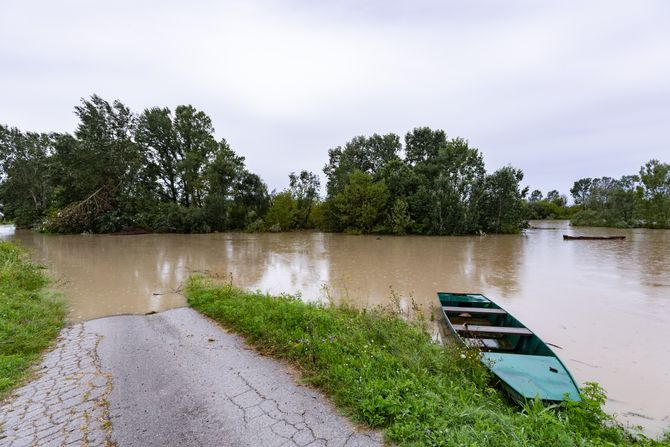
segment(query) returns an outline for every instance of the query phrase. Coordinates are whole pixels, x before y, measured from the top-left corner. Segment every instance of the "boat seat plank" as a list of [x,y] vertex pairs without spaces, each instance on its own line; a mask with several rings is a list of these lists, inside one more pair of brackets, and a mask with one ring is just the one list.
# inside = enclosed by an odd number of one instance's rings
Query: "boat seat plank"
[[514,348],[510,345],[503,344],[500,339],[486,338],[466,337],[462,340],[464,340],[465,345],[471,348],[486,349],[497,351],[513,351]]
[[494,333],[498,334],[521,335],[534,335],[529,329],[525,328],[513,327],[495,326],[473,325],[453,325],[454,329],[459,332],[482,333]]
[[464,312],[472,314],[508,314],[505,310],[497,308],[484,308],[470,307],[448,306],[442,306],[442,309],[446,312]]

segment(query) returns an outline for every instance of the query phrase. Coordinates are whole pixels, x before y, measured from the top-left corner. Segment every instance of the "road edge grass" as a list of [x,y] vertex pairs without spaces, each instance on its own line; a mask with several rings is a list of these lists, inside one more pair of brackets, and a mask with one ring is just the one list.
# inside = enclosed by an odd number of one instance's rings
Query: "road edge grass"
[[548,406],[533,401],[522,408],[511,404],[494,386],[488,371],[479,363],[477,353],[454,346],[442,346],[433,342],[424,327],[406,322],[397,315],[383,309],[360,310],[345,306],[310,304],[288,295],[276,296],[246,291],[201,275],[194,275],[185,288],[189,305],[229,329],[243,336],[250,345],[263,353],[288,361],[300,369],[305,380],[326,394],[340,410],[357,422],[384,431],[386,440],[401,446],[639,446],[670,445],[670,434],[660,441],[627,430],[601,409],[606,399],[604,392],[596,383],[587,384],[583,390],[583,402]]
[[44,272],[44,268],[30,261],[25,250],[16,244],[0,240],[0,401],[4,400],[15,389],[29,379],[32,365],[39,359],[41,354],[53,343],[65,323],[65,307],[62,301],[56,298],[47,288],[51,281]]

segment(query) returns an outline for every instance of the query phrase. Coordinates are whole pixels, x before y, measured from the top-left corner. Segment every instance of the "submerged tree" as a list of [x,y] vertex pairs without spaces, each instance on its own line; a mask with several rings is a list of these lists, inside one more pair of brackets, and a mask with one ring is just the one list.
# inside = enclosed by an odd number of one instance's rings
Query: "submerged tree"
[[76,232],[83,231],[106,232],[138,227],[155,231],[178,231],[182,232],[241,229],[261,219],[268,206],[267,188],[260,178],[246,170],[243,157],[237,156],[224,140],[216,141],[211,120],[206,114],[189,105],[177,106],[174,114],[167,108],[149,108],[138,117],[119,101],[110,103],[95,94],[74,108],[80,121],[74,134],[24,134],[17,130],[0,126],[0,147],[3,174],[0,178],[0,198],[5,214],[20,224],[35,224],[46,218],[43,229],[56,232]]
[[520,190],[520,183],[523,178],[523,174],[521,170],[508,166],[502,168],[487,176],[485,182],[485,191],[482,203],[483,230],[487,232],[504,233],[515,233],[521,230],[519,223],[524,218],[523,201],[527,193],[527,188]]
[[[506,221],[504,230],[501,224],[491,229],[486,216],[482,212],[482,201],[485,197],[486,175],[482,154],[462,138],[448,139],[444,131],[422,127],[406,133],[404,150],[397,136],[390,134],[383,137],[376,135],[370,138],[356,137],[342,148],[338,147],[329,151],[330,159],[324,170],[328,180],[326,201],[324,205],[327,228],[338,230],[391,232],[397,234],[409,232],[428,234],[472,234],[487,228],[491,231],[518,231],[523,225],[524,213],[516,213],[516,222]],[[375,204],[387,218],[373,226],[357,227],[343,221],[348,215],[341,215],[344,192],[356,175],[355,190],[375,184],[384,185],[387,199],[383,204],[377,200]],[[522,196],[517,183],[516,195],[508,197],[513,202],[510,207],[521,207],[520,201]],[[369,185],[365,183],[361,174],[367,175]],[[406,157],[399,157],[403,150]],[[513,213],[506,213],[505,218],[509,217]]]
[[292,172],[289,176],[289,189],[296,205],[295,216],[295,225],[300,228],[306,228],[313,207],[317,202],[319,197],[320,181],[317,175],[308,171],[304,170],[298,175]]
[[350,174],[349,180],[343,190],[334,197],[332,203],[331,218],[336,229],[354,233],[370,233],[378,226],[384,221],[385,208],[388,198],[388,192],[383,182],[375,182],[371,175],[359,171],[355,171]]
[[641,210],[641,216],[647,226],[658,228],[666,228],[670,227],[670,164],[662,163],[657,160],[651,160],[640,168],[640,178],[641,184],[639,190],[642,197]]
[[573,217],[572,223],[578,225],[630,227],[670,228],[670,166],[657,160],[651,160],[640,168],[639,175],[626,175],[616,179],[609,177],[580,179],[576,181],[571,191],[576,203],[583,209]]
[[17,129],[0,125],[0,209],[6,219],[13,220],[17,226],[22,227],[30,226],[41,219],[45,212],[50,207],[54,192],[54,186],[52,180],[53,162],[52,158],[56,136],[54,134],[24,133]]

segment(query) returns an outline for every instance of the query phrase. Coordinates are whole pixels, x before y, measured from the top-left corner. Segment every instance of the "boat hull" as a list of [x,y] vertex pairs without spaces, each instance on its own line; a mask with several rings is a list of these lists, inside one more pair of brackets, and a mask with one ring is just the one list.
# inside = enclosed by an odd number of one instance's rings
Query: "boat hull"
[[577,236],[563,235],[563,239],[566,240],[625,240],[626,236]]
[[548,345],[518,320],[485,296],[478,294],[463,294],[439,292],[438,298],[448,329],[460,343],[467,347],[479,349],[481,362],[490,370],[512,397],[518,400],[537,399],[552,403],[567,400],[580,401],[578,386],[567,369]]

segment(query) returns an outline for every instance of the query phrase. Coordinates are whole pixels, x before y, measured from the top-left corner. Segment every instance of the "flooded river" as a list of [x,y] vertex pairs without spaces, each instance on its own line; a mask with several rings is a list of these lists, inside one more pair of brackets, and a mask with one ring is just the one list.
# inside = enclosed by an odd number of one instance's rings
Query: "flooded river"
[[[482,292],[507,309],[545,340],[562,348],[556,350],[580,384],[589,379],[601,383],[609,392],[608,409],[627,422],[644,425],[650,434],[659,434],[670,422],[670,230],[570,228],[564,221],[533,222],[536,227],[519,236],[433,237],[352,236],[320,233],[169,235],[165,234],[126,236],[104,235],[47,236],[0,225],[0,237],[16,240],[32,251],[34,258],[48,266],[67,297],[73,321],[109,315],[155,311],[186,305],[179,288],[192,272],[208,271],[232,276],[235,285],[277,293],[300,293],[304,300],[324,299],[327,295],[362,306],[387,304],[392,291],[402,297],[406,306],[410,296],[427,310],[435,303],[435,291],[457,291]],[[626,235],[624,241],[563,241],[562,234]]]

